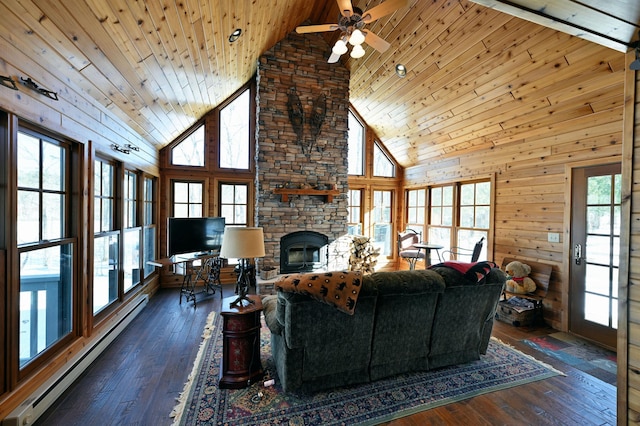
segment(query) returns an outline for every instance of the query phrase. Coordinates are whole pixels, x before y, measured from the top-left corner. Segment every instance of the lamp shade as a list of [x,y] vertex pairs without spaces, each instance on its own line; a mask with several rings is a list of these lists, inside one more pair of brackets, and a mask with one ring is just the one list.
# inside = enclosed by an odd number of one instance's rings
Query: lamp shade
[[220,257],[225,258],[251,258],[264,257],[265,253],[263,228],[259,227],[229,227],[225,227],[222,245],[220,253]]

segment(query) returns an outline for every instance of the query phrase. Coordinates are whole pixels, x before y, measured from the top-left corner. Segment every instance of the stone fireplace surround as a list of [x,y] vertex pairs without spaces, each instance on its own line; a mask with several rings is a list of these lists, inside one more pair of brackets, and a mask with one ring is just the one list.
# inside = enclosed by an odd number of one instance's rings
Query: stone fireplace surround
[[[316,34],[299,35],[294,32],[268,50],[259,60],[257,75],[256,176],[256,225],[264,228],[266,257],[259,260],[258,266],[280,267],[280,239],[287,234],[300,231],[313,231],[328,236],[330,269],[341,269],[347,266],[336,245],[347,232],[348,211],[347,198],[348,182],[347,178],[349,89],[349,72],[341,63],[327,64],[330,48],[321,36]],[[289,91],[293,87],[301,102],[305,118],[304,133],[300,141],[289,119],[287,104]],[[310,188],[327,185],[339,191],[329,203],[329,197],[303,194],[290,195],[288,202],[283,202],[281,195],[274,193],[279,188]],[[309,124],[314,100],[324,93],[326,99],[326,116],[317,139],[313,140]]]

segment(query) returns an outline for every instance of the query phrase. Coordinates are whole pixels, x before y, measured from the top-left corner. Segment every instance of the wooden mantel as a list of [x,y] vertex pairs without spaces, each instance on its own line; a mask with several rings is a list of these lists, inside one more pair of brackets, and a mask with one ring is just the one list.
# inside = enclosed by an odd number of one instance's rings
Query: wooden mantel
[[304,189],[282,188],[275,188],[274,193],[281,195],[281,202],[289,202],[289,195],[315,195],[322,196],[326,197],[326,201],[330,203],[333,202],[333,196],[339,195],[339,191],[336,189],[321,190],[319,189]]

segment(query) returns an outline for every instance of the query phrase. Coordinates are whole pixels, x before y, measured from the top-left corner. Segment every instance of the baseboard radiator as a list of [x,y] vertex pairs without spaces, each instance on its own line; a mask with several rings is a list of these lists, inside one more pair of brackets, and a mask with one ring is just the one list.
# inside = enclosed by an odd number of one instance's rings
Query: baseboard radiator
[[132,321],[148,303],[148,295],[144,294],[138,296],[112,319],[112,324],[104,334],[88,345],[80,352],[67,362],[66,366],[44,383],[28,398],[2,421],[2,426],[24,426],[33,424],[94,361]]

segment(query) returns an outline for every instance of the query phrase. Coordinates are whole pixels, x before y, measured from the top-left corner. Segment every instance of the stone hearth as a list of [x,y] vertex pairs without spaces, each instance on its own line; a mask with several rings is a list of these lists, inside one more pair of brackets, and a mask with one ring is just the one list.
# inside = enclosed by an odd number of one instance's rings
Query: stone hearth
[[[286,234],[298,231],[313,231],[326,235],[331,243],[347,233],[347,192],[348,188],[347,171],[348,146],[347,142],[349,99],[349,72],[341,63],[327,64],[330,48],[321,36],[314,34],[299,35],[294,32],[260,57],[257,74],[258,87],[257,104],[258,113],[256,137],[257,145],[257,163],[256,225],[264,227],[266,256],[260,263],[266,266],[280,267],[280,238]],[[290,195],[287,203],[274,190],[284,187],[297,188],[311,188],[319,186],[336,188],[338,192],[329,203],[326,196],[304,194]],[[292,87],[300,100],[305,120],[302,137],[298,136],[291,123],[287,104]],[[326,98],[326,116],[316,140],[312,135],[311,120],[314,102],[323,94]]]

